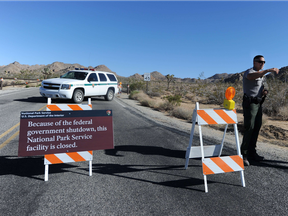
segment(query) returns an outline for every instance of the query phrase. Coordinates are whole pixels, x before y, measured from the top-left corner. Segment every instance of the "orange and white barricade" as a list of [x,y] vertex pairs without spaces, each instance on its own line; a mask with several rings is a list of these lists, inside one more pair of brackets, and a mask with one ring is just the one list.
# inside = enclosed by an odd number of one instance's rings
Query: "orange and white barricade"
[[[199,103],[197,102],[195,108],[193,112],[192,123],[192,127],[190,136],[189,145],[186,151],[186,157],[185,169],[187,169],[189,162],[189,158],[202,158],[203,175],[204,175],[205,192],[208,193],[207,179],[207,175],[214,174],[230,172],[240,171],[242,186],[245,187],[244,172],[244,165],[242,156],[240,152],[240,148],[239,141],[237,125],[238,121],[237,120],[236,110],[220,109],[199,109]],[[210,124],[226,124],[223,137],[221,144],[215,145],[208,145],[204,146],[203,143],[201,125],[208,125]],[[229,124],[234,124],[234,129],[237,151],[237,155],[230,156],[220,157],[222,152],[225,136]],[[198,123],[199,129],[200,146],[192,146],[193,141],[193,137],[196,123]]]
[[[89,161],[89,176],[92,176],[92,169],[93,151],[83,151],[79,152],[71,152],[65,153],[49,154],[44,156],[45,174],[45,181],[48,181],[49,165],[54,164],[65,163],[76,162],[85,161]],[[60,111],[75,110],[73,111],[80,110],[92,110],[91,98],[88,98],[88,104],[51,104],[51,98],[48,98],[47,107],[46,106],[46,111]]]

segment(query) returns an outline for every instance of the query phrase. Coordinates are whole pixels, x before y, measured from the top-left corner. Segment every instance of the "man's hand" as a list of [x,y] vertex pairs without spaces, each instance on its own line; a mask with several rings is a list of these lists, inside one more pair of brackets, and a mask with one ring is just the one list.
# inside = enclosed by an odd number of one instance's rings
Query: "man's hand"
[[266,95],[267,97],[268,91],[267,89],[263,89],[262,93],[262,97],[263,95],[265,97]]
[[273,72],[277,74],[279,73],[279,69],[277,68],[272,68],[267,70],[270,72]]

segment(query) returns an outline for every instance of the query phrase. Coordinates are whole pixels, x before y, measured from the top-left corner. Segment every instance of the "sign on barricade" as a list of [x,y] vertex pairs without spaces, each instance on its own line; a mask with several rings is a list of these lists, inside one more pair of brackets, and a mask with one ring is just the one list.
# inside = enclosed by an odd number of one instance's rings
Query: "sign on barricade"
[[[237,119],[236,110],[220,109],[199,109],[199,104],[197,101],[195,108],[193,112],[192,123],[192,127],[190,136],[189,145],[186,151],[186,157],[185,169],[189,168],[188,167],[190,157],[191,158],[202,158],[202,165],[204,178],[205,190],[206,194],[208,192],[207,179],[207,175],[214,174],[230,172],[240,171],[242,186],[245,187],[244,172],[244,166],[242,156],[240,152],[239,137],[238,138]],[[201,125],[208,125],[211,124],[226,124],[223,137],[221,144],[215,145],[208,145],[204,146],[203,143],[202,132]],[[233,124],[234,128],[235,137],[237,150],[237,155],[221,157],[224,141],[227,129],[229,124]],[[193,137],[196,124],[198,122],[199,130],[200,146],[192,146],[193,141]]]
[[47,111],[29,111],[21,112],[20,126],[19,143],[18,156],[22,156],[45,155],[44,161],[45,169],[45,181],[48,181],[48,165],[52,164],[74,162],[85,161],[89,161],[89,175],[92,176],[92,164],[93,154],[92,150],[109,149],[114,148],[112,113],[112,110],[92,110],[91,99],[88,105],[83,104],[79,105],[71,104],[59,104],[61,105],[51,104],[51,100],[49,97],[47,107]]

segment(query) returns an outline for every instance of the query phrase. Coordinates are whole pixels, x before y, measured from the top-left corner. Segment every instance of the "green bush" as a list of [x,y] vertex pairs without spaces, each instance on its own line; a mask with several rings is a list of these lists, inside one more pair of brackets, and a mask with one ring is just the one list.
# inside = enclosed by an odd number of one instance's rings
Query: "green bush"
[[144,81],[136,81],[131,84],[130,85],[130,91],[141,90],[145,91],[146,89],[146,85]]
[[177,105],[175,106],[180,106],[181,102],[182,102],[181,99],[182,98],[181,95],[171,95],[164,97],[170,104],[174,106]]
[[137,96],[140,92],[141,91],[133,90],[135,91],[131,91],[129,95],[129,99],[137,100]]

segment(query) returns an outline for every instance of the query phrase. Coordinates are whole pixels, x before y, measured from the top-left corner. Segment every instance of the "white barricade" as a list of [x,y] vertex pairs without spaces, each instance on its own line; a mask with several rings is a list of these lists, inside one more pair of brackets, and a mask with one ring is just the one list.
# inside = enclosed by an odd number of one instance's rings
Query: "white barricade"
[[[197,102],[195,108],[193,112],[192,123],[192,127],[190,136],[189,145],[187,149],[185,159],[186,157],[185,169],[187,169],[189,162],[189,158],[202,158],[203,175],[204,175],[205,192],[208,193],[207,179],[206,175],[213,174],[229,172],[240,171],[242,186],[245,187],[244,172],[244,166],[242,156],[240,152],[239,137],[238,138],[237,119],[236,110],[218,109],[199,109],[199,103]],[[226,124],[223,137],[221,144],[215,145],[210,145],[204,146],[203,143],[201,125],[207,125],[209,124]],[[222,152],[225,137],[228,126],[228,124],[233,124],[234,128],[235,138],[237,150],[237,155],[231,156],[220,157]],[[196,123],[198,123],[199,129],[200,146],[192,146],[193,141],[193,137]]]
[[[89,176],[92,176],[92,169],[93,151],[82,151],[80,152],[73,152],[65,153],[49,154],[44,156],[45,174],[45,181],[48,181],[49,165],[51,164],[68,163],[72,162],[89,161]],[[88,104],[51,104],[51,98],[48,98],[47,106],[46,111],[56,111],[77,110],[92,110],[91,98],[88,98]]]

